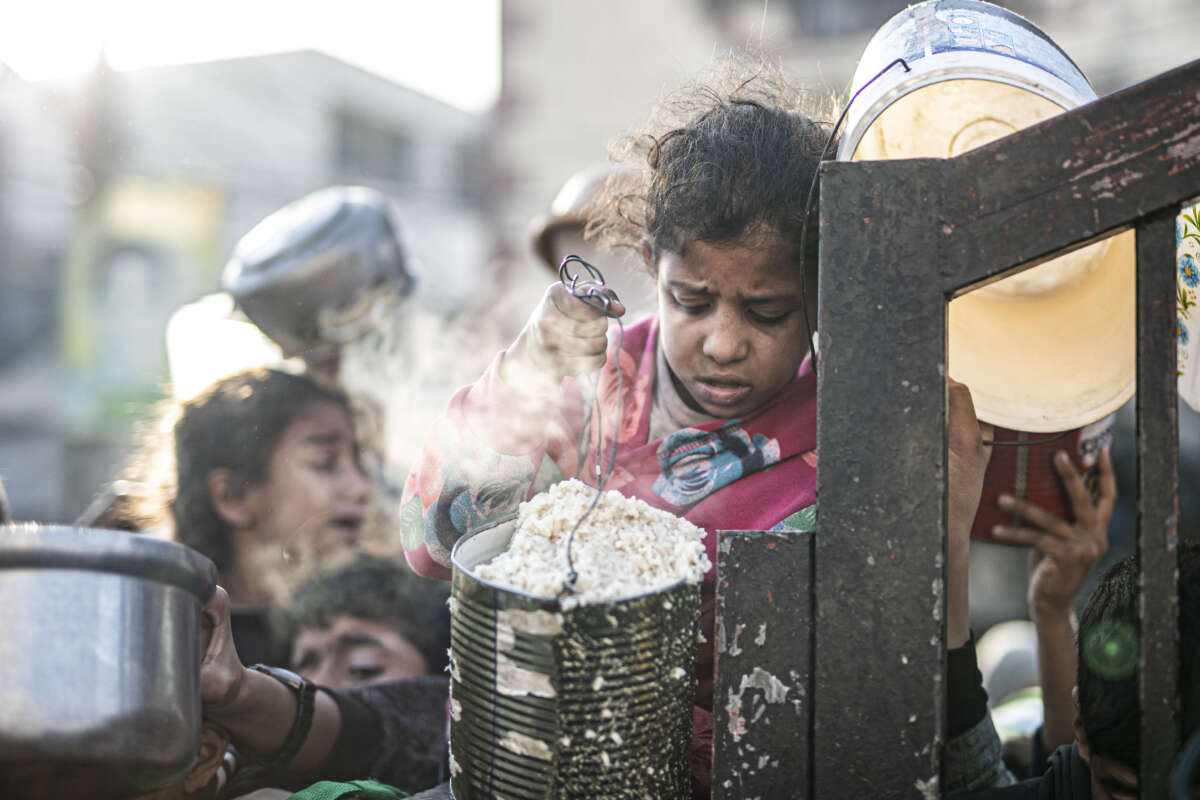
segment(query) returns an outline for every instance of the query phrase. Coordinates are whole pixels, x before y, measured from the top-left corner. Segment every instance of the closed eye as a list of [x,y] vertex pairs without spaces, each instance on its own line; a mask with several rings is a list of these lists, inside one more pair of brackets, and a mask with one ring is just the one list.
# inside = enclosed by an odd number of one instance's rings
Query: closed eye
[[792,312],[784,312],[780,314],[769,314],[751,310],[747,312],[748,317],[759,324],[768,325],[776,325],[785,322],[790,316]]
[[670,296],[674,306],[687,314],[697,314],[701,313],[709,307],[710,303],[703,300],[694,300],[691,298],[681,298],[673,294]]
[[363,681],[370,680],[382,674],[383,670],[383,666],[373,665],[366,665],[362,666],[352,665],[348,668],[349,676],[356,681]]

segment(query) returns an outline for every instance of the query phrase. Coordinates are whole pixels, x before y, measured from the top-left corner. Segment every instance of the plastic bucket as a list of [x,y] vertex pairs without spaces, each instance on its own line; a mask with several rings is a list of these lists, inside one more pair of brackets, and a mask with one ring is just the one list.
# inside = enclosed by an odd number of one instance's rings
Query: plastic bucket
[[[1096,94],[1076,65],[1054,42],[1029,21],[1001,7],[976,0],[928,0],[894,15],[867,44],[853,80],[853,91],[862,90],[847,113],[845,130],[837,155],[842,161],[954,157],[1096,99]],[[1125,232],[1058,256],[1039,265],[952,299],[948,314],[949,375],[970,386],[979,418],[1012,430],[1043,433],[1081,428],[1115,411],[1132,396],[1136,383],[1133,233]],[[897,64],[870,81],[897,58],[904,58],[909,70]],[[897,202],[921,202],[922,198],[896,198]]]
[[505,550],[516,526],[511,520],[461,539],[453,551],[451,654],[451,791],[456,800],[571,798],[685,798],[690,795],[688,756],[691,734],[700,597],[698,585],[681,582],[659,591],[629,599],[564,609],[560,602],[526,595],[473,577],[471,570]]
[[[1077,66],[1053,41],[1029,21],[1001,7],[977,0],[926,0],[897,13],[875,33],[862,54],[852,82],[852,94],[897,58],[905,59],[909,72],[897,65],[877,79],[858,96],[847,116],[844,134],[839,144],[838,160],[851,160],[869,129],[887,108],[904,96],[935,84],[961,80],[987,81],[1013,87],[1049,101],[1060,110],[1073,108],[1097,98],[1096,94]],[[967,120],[950,138],[957,146],[933,157],[950,157],[966,150],[974,129],[981,133],[988,124],[1008,127],[1008,134],[1018,129],[1003,119],[984,113]]]

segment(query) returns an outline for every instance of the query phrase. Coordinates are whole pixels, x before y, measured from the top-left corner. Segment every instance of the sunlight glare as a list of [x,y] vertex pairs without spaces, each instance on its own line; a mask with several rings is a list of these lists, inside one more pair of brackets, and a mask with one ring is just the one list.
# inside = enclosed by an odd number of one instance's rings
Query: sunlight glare
[[344,0],[336,4],[274,0],[213,0],[205,3],[165,3],[160,0],[49,0],[36,4],[8,4],[0,30],[0,61],[29,81],[79,74],[94,66],[102,47],[112,68],[120,70],[230,58],[296,49],[316,49],[471,111],[482,111],[495,102],[499,91],[499,0],[449,0],[445,2]]

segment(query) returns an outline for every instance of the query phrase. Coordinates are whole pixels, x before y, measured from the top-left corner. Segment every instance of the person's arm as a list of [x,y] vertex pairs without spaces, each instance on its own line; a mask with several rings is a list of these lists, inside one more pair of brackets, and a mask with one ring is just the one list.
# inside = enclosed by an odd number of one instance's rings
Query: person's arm
[[1034,504],[1005,495],[998,499],[999,508],[1019,515],[1029,524],[1024,526],[997,526],[992,533],[998,541],[1031,546],[1028,603],[1037,633],[1039,672],[1043,695],[1044,719],[1041,736],[1045,753],[1073,742],[1075,709],[1072,692],[1076,679],[1077,660],[1075,643],[1076,627],[1073,610],[1075,601],[1089,574],[1107,549],[1107,530],[1116,500],[1116,484],[1108,451],[1101,451],[1099,458],[1099,496],[1094,503],[1080,475],[1064,451],[1056,454],[1054,464],[1068,493],[1075,522],[1067,522]]
[[[292,728],[298,705],[295,693],[275,678],[244,667],[236,651],[231,634],[228,594],[218,586],[204,613],[206,645],[201,667],[201,689],[204,717],[227,731],[238,748],[259,759],[270,761],[278,754]],[[314,713],[307,737],[287,767],[298,773],[309,772],[324,762],[332,751],[341,727],[341,715],[337,702],[325,692],[317,692],[314,701]]]
[[985,472],[991,453],[991,447],[982,443],[992,437],[992,426],[978,422],[969,390],[966,386],[950,379],[948,383],[949,412],[948,416],[947,573],[946,595],[947,617],[947,648],[952,650],[963,646],[970,640],[970,625],[968,599],[969,545],[971,528],[979,505]]
[[970,532],[980,499],[984,475],[992,449],[983,442],[992,437],[992,427],[978,422],[969,391],[963,384],[950,380],[948,387],[949,411],[948,423],[947,566],[946,598],[947,610],[947,701],[948,711],[946,788],[948,792],[961,792],[1011,784],[1015,779],[1003,764],[1001,743],[987,711],[987,697],[977,665],[970,629],[968,602],[968,572]]
[[561,283],[552,284],[518,338],[496,358],[479,382],[457,393],[425,444],[421,458],[408,477],[402,499],[401,526],[407,560],[415,571],[428,577],[449,578],[449,550],[464,533],[491,524],[513,512],[530,494],[577,472],[584,425],[583,400],[576,381],[563,379],[594,372],[605,365],[608,318],[569,294]]

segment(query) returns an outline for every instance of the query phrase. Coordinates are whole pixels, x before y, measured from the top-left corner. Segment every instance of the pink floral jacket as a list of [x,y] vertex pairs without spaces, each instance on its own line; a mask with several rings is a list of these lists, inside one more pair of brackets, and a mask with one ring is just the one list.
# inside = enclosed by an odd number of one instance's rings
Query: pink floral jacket
[[[715,530],[814,529],[816,464],[816,383],[807,359],[792,382],[766,405],[743,417],[706,423],[648,442],[656,363],[657,320],[651,317],[627,328],[619,351],[614,343],[598,381],[604,462],[607,466],[616,416],[618,368],[623,376],[622,409],[615,464],[608,487],[682,516],[711,533],[706,540],[711,561],[715,564]],[[407,558],[416,572],[431,577],[449,578],[449,552],[459,538],[514,511],[520,502],[560,480],[574,476],[594,486],[596,427],[586,381],[564,379],[559,397],[540,397],[504,383],[498,373],[500,354],[477,383],[458,391],[430,434],[419,463],[408,476],[402,501],[401,530]]]

